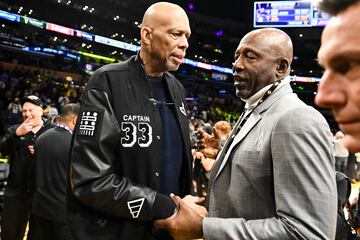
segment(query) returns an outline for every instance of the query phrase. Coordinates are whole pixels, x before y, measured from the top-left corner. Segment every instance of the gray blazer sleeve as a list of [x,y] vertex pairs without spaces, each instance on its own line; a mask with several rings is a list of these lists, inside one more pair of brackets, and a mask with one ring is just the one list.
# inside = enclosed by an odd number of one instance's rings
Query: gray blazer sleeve
[[313,108],[307,106],[299,108],[294,108],[282,113],[274,125],[271,134],[271,152],[273,167],[274,193],[276,208],[276,216],[264,219],[247,220],[242,218],[216,218],[206,217],[203,221],[204,240],[221,239],[272,239],[276,240],[285,239],[335,239],[337,200],[333,156],[329,128],[324,118]]

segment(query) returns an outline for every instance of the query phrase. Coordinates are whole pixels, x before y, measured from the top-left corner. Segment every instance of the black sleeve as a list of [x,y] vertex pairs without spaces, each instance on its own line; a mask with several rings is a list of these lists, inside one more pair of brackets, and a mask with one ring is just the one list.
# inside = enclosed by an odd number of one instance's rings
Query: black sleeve
[[119,145],[120,137],[120,128],[114,113],[107,93],[101,90],[91,89],[85,92],[82,98],[81,106],[78,123],[75,129],[70,164],[70,181],[73,194],[84,204],[102,213],[114,216],[142,221],[164,218],[171,216],[174,213],[175,205],[170,197],[158,193],[153,189],[133,183],[130,179],[123,176],[119,176],[115,171],[114,166],[116,159],[116,151]]
[[1,139],[0,142],[0,153],[4,155],[10,155],[11,151],[14,151],[13,146],[16,134],[15,136],[16,129],[20,126],[18,125],[14,125],[9,128]]

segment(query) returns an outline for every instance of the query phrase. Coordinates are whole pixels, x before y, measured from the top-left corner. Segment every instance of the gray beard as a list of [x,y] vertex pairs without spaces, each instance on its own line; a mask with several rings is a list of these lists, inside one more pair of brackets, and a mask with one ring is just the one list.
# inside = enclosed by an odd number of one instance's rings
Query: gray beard
[[178,70],[180,65],[176,65],[169,62],[171,61],[169,59],[166,63],[166,67],[167,71],[174,71]]

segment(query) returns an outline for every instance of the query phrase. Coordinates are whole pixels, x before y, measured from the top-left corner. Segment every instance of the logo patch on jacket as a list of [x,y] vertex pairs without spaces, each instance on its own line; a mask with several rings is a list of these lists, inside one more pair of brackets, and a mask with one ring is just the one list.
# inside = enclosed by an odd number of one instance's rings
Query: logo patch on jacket
[[141,198],[139,199],[138,199],[127,202],[128,208],[129,209],[131,214],[133,218],[138,218],[139,215],[143,205],[145,198]]
[[78,130],[78,136],[86,136],[91,137],[95,136],[97,129],[101,120],[102,114],[102,112],[89,110],[87,111],[82,112],[80,119],[80,124]]
[[185,107],[183,102],[182,101],[182,105],[183,106],[179,107],[179,109],[184,116],[186,116],[186,112]]

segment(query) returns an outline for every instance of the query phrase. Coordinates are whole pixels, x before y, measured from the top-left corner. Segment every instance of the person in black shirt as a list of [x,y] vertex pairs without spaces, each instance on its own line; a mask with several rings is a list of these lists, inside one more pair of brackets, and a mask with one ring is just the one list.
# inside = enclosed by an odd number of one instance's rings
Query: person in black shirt
[[32,211],[33,215],[36,216],[37,227],[36,240],[47,240],[53,238],[57,240],[70,240],[71,236],[66,219],[66,201],[67,175],[70,152],[70,148],[72,133],[76,123],[79,111],[79,105],[72,103],[64,106],[61,111],[56,126],[45,133],[38,138],[35,143],[36,175],[36,187],[33,200]]
[[44,105],[38,96],[31,95],[24,98],[23,102],[22,111],[23,123],[15,125],[10,127],[0,141],[0,151],[2,155],[9,156],[10,170],[4,196],[4,207],[1,219],[1,240],[22,240],[24,235],[27,222],[29,221],[29,226],[28,239],[34,239],[33,234],[35,226],[32,220],[31,213],[31,208],[35,182],[34,167],[34,143],[38,136],[39,136],[52,126],[49,121],[45,121],[42,117]]

